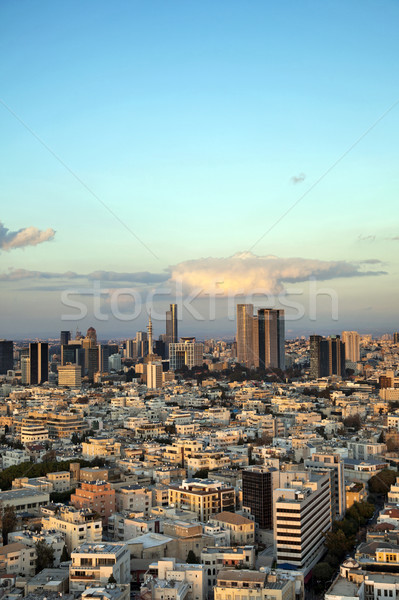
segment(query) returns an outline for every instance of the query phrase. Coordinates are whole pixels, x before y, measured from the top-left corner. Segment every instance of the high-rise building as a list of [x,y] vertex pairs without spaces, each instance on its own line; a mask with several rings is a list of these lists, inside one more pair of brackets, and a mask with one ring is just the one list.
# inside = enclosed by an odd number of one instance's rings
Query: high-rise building
[[332,472],[331,483],[331,502],[332,516],[333,520],[342,519],[344,516],[346,508],[346,497],[345,484],[344,465],[343,460],[340,454],[336,453],[317,452],[313,454],[311,458],[304,461],[304,466],[314,471],[324,471],[329,470]]
[[68,364],[63,366],[61,365],[58,366],[58,385],[73,388],[80,388],[82,379],[81,368],[78,364]]
[[169,346],[169,353],[170,369],[173,370],[180,369],[186,365],[190,370],[195,366],[200,366],[203,364],[204,344],[197,342],[195,337],[187,337],[183,338],[180,338],[180,342],[176,343],[171,343]]
[[254,319],[253,310],[253,304],[237,304],[237,333],[236,337],[237,345],[237,361],[247,368],[254,366],[257,359],[254,346],[254,342],[256,339],[256,332],[254,334],[254,327],[256,331],[256,322]]
[[146,382],[147,388],[152,389],[157,389],[162,388],[162,376],[163,372],[162,367],[162,363],[158,361],[152,362],[147,363],[146,367],[147,377]]
[[243,499],[242,503],[243,507],[249,508],[259,528],[269,530],[273,528],[273,490],[278,484],[278,470],[272,467],[262,466],[253,466],[242,471],[242,483]]
[[342,340],[345,345],[345,356],[346,360],[355,363],[360,361],[360,335],[355,331],[342,331]]
[[21,356],[21,383],[24,385],[29,385],[30,383],[30,360],[29,356]]
[[49,360],[48,347],[48,343],[40,342],[29,343],[30,374],[30,385],[37,385],[48,381],[48,364]]
[[83,344],[71,342],[69,344],[61,346],[61,365],[64,366],[68,364],[78,364],[81,368],[81,375],[84,376],[85,374],[85,351],[82,345]]
[[170,309],[166,313],[166,337],[165,341],[167,344],[172,343],[178,343],[178,309],[177,304],[170,304]]
[[98,371],[102,373],[109,373],[109,358],[114,352],[114,347],[107,344],[100,344],[98,347],[98,354],[99,360]]
[[274,368],[285,369],[285,321],[284,310],[279,310],[263,308],[258,310],[259,364],[260,368]]
[[399,344],[399,332],[395,332],[393,335],[393,340],[394,344]]
[[4,340],[0,340],[0,374],[7,374],[7,371],[13,369],[13,341]]
[[325,553],[324,541],[326,532],[330,530],[332,525],[331,506],[331,472],[317,473],[309,471],[298,473],[297,478],[287,482],[284,488],[278,488],[273,491],[273,498],[274,536],[277,554],[277,560],[278,566],[285,566],[303,571],[305,577]]
[[71,332],[69,331],[61,331],[60,334],[60,345],[67,345],[71,339]]
[[310,377],[315,378],[326,377],[334,375],[345,377],[345,344],[341,341],[340,336],[332,336],[328,338],[324,338],[318,335],[310,335]]

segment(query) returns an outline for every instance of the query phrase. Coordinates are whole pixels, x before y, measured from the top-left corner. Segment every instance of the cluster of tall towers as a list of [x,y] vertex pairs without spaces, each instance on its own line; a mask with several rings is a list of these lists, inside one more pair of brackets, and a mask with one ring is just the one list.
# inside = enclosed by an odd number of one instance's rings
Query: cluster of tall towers
[[257,314],[254,314],[254,308],[253,304],[237,304],[237,333],[236,337],[237,345],[237,358],[239,363],[249,368],[255,367],[266,368],[277,368],[283,370],[285,369],[285,319],[284,310],[263,308],[258,309]]

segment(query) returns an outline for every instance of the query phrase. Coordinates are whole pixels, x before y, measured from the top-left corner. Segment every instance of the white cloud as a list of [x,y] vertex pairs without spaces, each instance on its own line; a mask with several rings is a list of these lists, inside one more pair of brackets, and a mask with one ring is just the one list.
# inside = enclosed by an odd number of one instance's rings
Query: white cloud
[[40,230],[35,227],[31,226],[15,231],[11,231],[0,222],[0,248],[7,251],[18,248],[22,248],[28,246],[35,246],[39,244],[53,239],[55,234],[54,230],[50,228],[44,231]]
[[360,265],[344,261],[323,261],[315,259],[296,258],[281,258],[274,256],[257,256],[250,252],[244,252],[225,258],[214,258],[210,257],[186,261],[170,267],[172,282],[181,282],[184,291],[202,290],[202,294],[217,291],[222,294],[243,294],[252,293],[256,290],[261,290],[265,293],[274,294],[284,292],[284,283],[292,283],[301,282],[313,277],[322,281],[345,277],[358,277],[368,275],[380,275],[386,273],[382,271],[362,271]]

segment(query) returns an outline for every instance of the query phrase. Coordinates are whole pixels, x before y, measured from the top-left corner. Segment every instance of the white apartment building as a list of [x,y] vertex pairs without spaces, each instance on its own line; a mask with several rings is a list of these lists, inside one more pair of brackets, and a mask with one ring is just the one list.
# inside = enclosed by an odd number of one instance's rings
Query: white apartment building
[[116,491],[115,499],[116,503],[116,511],[120,512],[124,510],[132,512],[137,512],[142,513],[147,517],[152,506],[152,492],[139,485],[132,484],[119,487]]
[[287,482],[284,488],[278,488],[273,491],[273,514],[274,534],[278,565],[288,564],[293,567],[304,572],[305,576],[322,556],[325,551],[324,542],[324,533],[330,530],[332,525],[330,473],[300,472],[297,479]]
[[46,514],[42,518],[42,527],[48,530],[54,530],[61,533],[65,536],[65,542],[69,553],[84,542],[96,543],[100,543],[102,539],[102,520],[98,517],[89,509],[82,509],[78,510],[71,506],[61,506],[58,511],[46,510]]
[[19,542],[13,542],[1,547],[0,548],[0,570],[8,574],[20,574],[23,576],[32,577],[35,573],[37,553],[35,547],[29,547]]
[[115,442],[113,437],[104,437],[93,438],[89,438],[87,442],[82,442],[82,457],[91,460],[97,457],[112,459],[120,458],[121,450],[121,442]]
[[21,427],[21,443],[27,445],[48,441],[49,437],[48,429],[41,424],[37,424],[35,425],[26,425]]
[[107,584],[110,577],[113,576],[118,584],[126,584],[130,582],[130,552],[128,546],[123,543],[115,543],[106,542],[97,544],[89,544],[85,543],[74,550],[71,555],[72,564],[70,566],[70,592],[76,592],[83,591],[88,585],[92,586],[96,584],[102,585]]
[[205,575],[207,579],[207,585],[209,590],[216,585],[218,573],[225,568],[231,568],[254,569],[256,557],[255,554],[255,546],[247,546],[223,547],[208,547],[203,549],[201,553],[201,563],[205,569]]
[[45,476],[48,480],[52,484],[54,492],[65,492],[71,490],[71,482],[70,471],[58,471],[60,472],[49,473]]
[[16,449],[11,450],[6,450],[2,456],[3,468],[4,469],[27,462],[30,462],[30,457],[29,453],[24,450]]
[[[206,579],[204,574],[205,569],[202,565],[194,564],[179,563],[175,558],[164,558],[150,564],[144,579],[144,586],[150,582],[154,590],[165,590],[166,586],[163,582],[175,582],[188,585],[183,596],[186,600],[205,600],[206,594]],[[161,598],[163,594],[155,593],[155,598]],[[169,586],[173,589],[173,585]]]
[[396,482],[392,484],[390,489],[388,493],[388,503],[395,504],[399,504],[399,477],[397,477]]
[[368,458],[372,458],[382,454],[387,451],[387,447],[385,443],[369,442],[357,442],[347,441],[347,447],[350,452],[352,458],[360,460],[367,460]]
[[36,543],[43,540],[46,544],[51,546],[54,550],[54,567],[57,567],[60,563],[61,556],[65,545],[65,537],[61,534],[43,530],[39,533],[26,530],[22,530],[9,533],[8,538],[9,544],[16,543],[20,543],[27,547],[32,548],[36,551],[35,547]]
[[0,506],[13,506],[16,512],[28,512],[36,515],[40,514],[41,507],[49,503],[50,496],[48,492],[37,491],[29,488],[23,488],[21,489],[17,489],[0,492]]

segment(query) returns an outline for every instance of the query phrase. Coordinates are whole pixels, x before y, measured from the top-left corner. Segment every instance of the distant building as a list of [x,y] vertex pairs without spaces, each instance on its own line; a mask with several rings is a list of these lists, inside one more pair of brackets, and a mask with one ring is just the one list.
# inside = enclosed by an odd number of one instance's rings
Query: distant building
[[60,532],[65,536],[65,542],[69,553],[84,542],[101,543],[102,537],[102,520],[98,516],[95,511],[88,509],[77,509],[72,506],[62,506],[58,508],[54,506],[54,510],[48,509],[44,509],[44,515],[42,518],[42,525],[44,529]]
[[65,331],[65,330],[60,332],[60,345],[62,348],[62,345],[67,345],[71,339],[71,332],[69,331]]
[[48,347],[48,343],[40,342],[29,343],[30,374],[30,385],[37,385],[48,381],[48,374],[49,370],[48,366],[49,360]]
[[0,374],[7,374],[7,370],[8,371],[13,369],[13,341],[4,340],[0,340]]
[[80,388],[82,383],[81,368],[78,364],[68,364],[66,365],[58,365],[58,385],[64,387],[76,388]]
[[169,486],[169,504],[177,508],[189,510],[196,513],[200,521],[207,522],[213,514],[225,511],[234,511],[235,507],[235,492],[234,488],[227,486],[220,482],[207,479],[192,479],[183,480],[180,486]]
[[191,369],[195,366],[202,366],[203,362],[204,347],[203,343],[196,342],[195,337],[188,337],[186,338],[180,338],[180,342],[176,343],[171,343],[169,346],[169,351],[170,369],[175,370],[180,369],[186,366]]
[[315,378],[326,377],[334,375],[340,376],[344,378],[346,373],[345,364],[345,345],[341,340],[339,336],[332,336],[328,338],[324,338],[319,335],[310,335],[310,377]]
[[342,340],[345,345],[345,357],[347,361],[354,362],[360,362],[360,335],[355,331],[342,331]]

